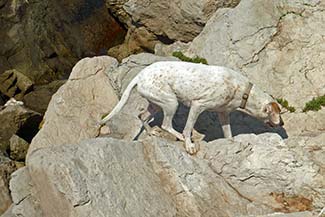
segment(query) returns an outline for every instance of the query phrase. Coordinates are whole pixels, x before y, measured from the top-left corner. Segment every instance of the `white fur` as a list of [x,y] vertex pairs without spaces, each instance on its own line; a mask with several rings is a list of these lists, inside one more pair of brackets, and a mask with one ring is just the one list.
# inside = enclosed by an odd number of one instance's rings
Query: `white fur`
[[[164,62],[158,62],[151,65],[142,70],[130,83],[123,94],[121,100],[109,115],[104,118],[101,122],[102,125],[119,112],[126,102],[132,89],[136,86],[139,93],[151,103],[147,111],[140,115],[145,127],[153,114],[161,108],[164,114],[164,118],[162,128],[173,134],[181,140],[185,141],[186,150],[191,154],[196,153],[198,149],[191,141],[191,133],[194,125],[199,115],[206,110],[214,111],[218,112],[219,118],[225,137],[232,137],[229,119],[229,113],[239,108],[242,100],[242,97],[249,82],[247,78],[240,73],[225,67],[198,64],[182,62],[173,62],[168,61]],[[254,85],[250,93],[244,112],[261,119],[269,118],[265,111],[265,105],[273,101],[272,97],[265,93]],[[190,107],[190,111],[186,125],[182,135],[172,128],[172,119],[178,106],[178,101]]]

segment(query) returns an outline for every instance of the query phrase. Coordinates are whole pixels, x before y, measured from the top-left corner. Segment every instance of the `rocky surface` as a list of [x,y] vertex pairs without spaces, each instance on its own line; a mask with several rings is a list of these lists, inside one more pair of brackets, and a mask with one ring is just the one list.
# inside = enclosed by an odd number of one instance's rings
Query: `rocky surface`
[[209,0],[191,1],[193,0],[185,1],[161,1],[157,0],[153,1],[143,0],[129,0],[124,6],[125,10],[131,17],[133,22],[137,25],[146,27],[151,32],[158,36],[166,37],[166,39],[171,40],[190,41],[200,33],[208,19],[218,8],[224,7],[235,6],[240,1],[213,1]]
[[16,161],[22,161],[24,162],[27,152],[29,145],[29,143],[23,139],[18,136],[14,134],[10,139],[10,158]]
[[33,84],[33,82],[26,76],[22,73],[16,70],[8,70],[1,74],[0,75],[0,92],[2,92],[5,96],[9,97],[13,97],[18,100],[21,100],[25,94],[32,90]]
[[22,100],[24,102],[25,106],[33,110],[42,114],[44,114],[47,108],[52,96],[59,88],[61,86],[67,81],[65,80],[57,80],[59,81],[54,81],[48,84],[44,85],[42,85],[34,86],[33,90],[29,93],[25,95],[24,96]]
[[300,111],[306,102],[316,96],[324,95],[325,93],[323,66],[324,45],[322,36],[325,29],[323,21],[325,17],[323,12],[325,5],[323,1],[316,0],[312,1],[297,1],[283,0],[269,1],[261,0],[257,1],[249,0],[243,0],[236,8],[218,10],[209,21],[204,29],[197,38],[195,38],[188,52],[206,58],[210,64],[227,66],[240,71],[249,76],[253,82],[265,88],[266,91],[279,98],[283,97],[287,100]]
[[74,67],[68,80],[53,96],[45,115],[42,127],[39,132],[34,138],[29,148],[29,152],[39,148],[55,144],[60,145],[70,143],[76,143],[86,138],[91,138],[97,136],[99,127],[97,123],[103,115],[107,114],[118,101],[117,95],[115,93],[105,72],[117,67],[118,62],[114,59],[108,56],[104,57],[86,58],[82,60]]
[[[60,216],[106,216],[110,214],[117,216],[258,216],[313,216],[309,211],[322,208],[325,194],[322,187],[324,183],[324,163],[321,157],[324,153],[324,146],[321,142],[324,136],[304,141],[300,139],[282,140],[278,135],[268,133],[259,135],[241,135],[232,140],[223,139],[207,143],[200,142],[201,149],[197,156],[191,156],[186,153],[181,142],[174,142],[156,137],[145,137],[143,141],[133,142],[110,138],[101,138],[86,140],[78,144],[69,144],[39,149],[31,154],[27,162],[27,168],[22,169],[15,173],[11,185],[14,201],[22,200],[13,207],[13,212],[20,210],[20,215],[25,216],[32,211],[42,212],[43,216],[50,216],[53,212]],[[20,180],[30,177],[30,188],[17,189],[22,184],[16,184]],[[299,212],[291,215],[265,215],[275,212]],[[39,207],[30,206],[28,211],[20,205],[25,203]]]
[[121,42],[125,34],[125,31],[108,12],[104,0],[88,1],[75,0],[67,2],[62,0],[58,1],[18,0],[6,0],[0,2],[0,39],[6,43],[0,43],[0,74],[9,69],[15,69],[24,74],[37,84],[50,82],[59,78],[65,78],[71,71],[72,67],[81,57],[97,55],[101,53],[105,53],[107,49]]
[[15,133],[20,137],[30,143],[32,139],[38,131],[39,124],[42,120],[42,116],[38,113],[24,107],[25,106],[21,106],[15,105],[17,106],[8,106],[3,108],[0,112],[0,151],[4,153],[10,152],[10,139]]
[[107,1],[107,4],[112,13],[123,23],[127,26],[128,30],[124,43],[109,50],[108,54],[113,56],[120,60],[130,55],[131,54],[143,52],[153,52],[155,44],[160,43],[169,44],[177,40],[188,42],[200,33],[209,18],[217,9],[227,7],[233,7],[237,5],[240,0],[220,0],[216,1],[212,0],[204,0],[196,1],[192,0],[186,1],[174,0],[163,1],[155,0],[151,1],[145,0],[116,0],[112,1]]
[[0,154],[0,214],[4,213],[12,203],[10,192],[8,187],[9,185],[10,174],[14,172],[17,168],[16,164],[13,161],[6,157],[1,153]]

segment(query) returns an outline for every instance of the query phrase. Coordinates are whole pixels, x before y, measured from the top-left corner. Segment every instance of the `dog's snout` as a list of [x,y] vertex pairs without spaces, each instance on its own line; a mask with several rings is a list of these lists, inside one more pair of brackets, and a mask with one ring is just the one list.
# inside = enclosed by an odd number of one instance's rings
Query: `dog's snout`
[[280,117],[280,121],[279,125],[281,126],[285,125],[284,124],[282,117]]

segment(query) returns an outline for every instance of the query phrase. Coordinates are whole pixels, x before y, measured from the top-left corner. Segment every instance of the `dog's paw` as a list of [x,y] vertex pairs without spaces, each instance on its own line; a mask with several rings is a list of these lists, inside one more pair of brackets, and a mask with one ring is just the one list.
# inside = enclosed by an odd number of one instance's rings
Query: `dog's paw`
[[185,145],[187,153],[191,154],[192,155],[197,153],[199,149],[198,145],[194,144],[196,143],[189,142],[191,143],[186,143]]

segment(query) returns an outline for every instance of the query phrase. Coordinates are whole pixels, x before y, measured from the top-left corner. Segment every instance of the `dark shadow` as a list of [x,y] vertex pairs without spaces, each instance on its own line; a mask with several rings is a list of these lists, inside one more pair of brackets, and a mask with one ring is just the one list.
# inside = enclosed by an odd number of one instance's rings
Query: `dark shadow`
[[[272,128],[268,126],[261,121],[255,118],[244,113],[237,111],[233,111],[230,116],[232,132],[234,136],[241,134],[248,134],[252,133],[256,134],[260,134],[268,132],[276,133],[283,138],[289,138],[284,128],[280,127]],[[200,133],[205,135],[204,140],[207,141],[211,141],[219,138],[223,138],[223,134],[221,126],[219,122],[217,113],[213,112],[205,111],[199,117],[196,123],[194,128]],[[180,105],[174,117],[173,122],[173,126],[178,132],[182,132],[185,126],[189,110],[186,106]],[[163,117],[163,113],[161,112],[156,114],[153,121],[149,124],[152,126],[161,126],[162,121]]]

